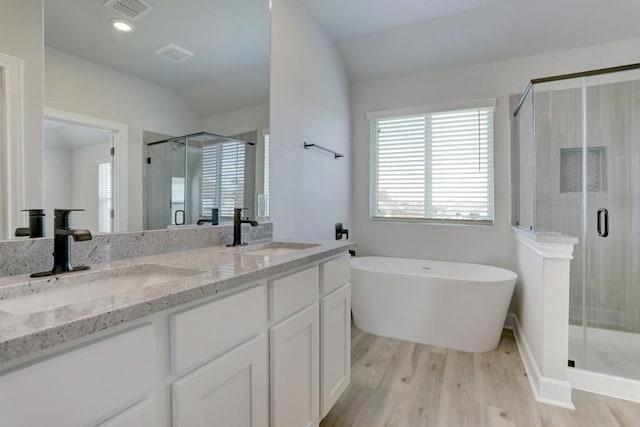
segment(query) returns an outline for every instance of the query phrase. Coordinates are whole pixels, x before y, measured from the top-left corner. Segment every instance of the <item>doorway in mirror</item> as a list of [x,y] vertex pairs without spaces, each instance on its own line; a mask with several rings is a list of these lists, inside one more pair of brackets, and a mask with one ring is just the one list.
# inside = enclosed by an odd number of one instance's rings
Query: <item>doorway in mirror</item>
[[57,208],[74,208],[86,210],[74,216],[74,227],[81,227],[96,233],[108,233],[122,230],[123,210],[127,203],[121,202],[118,196],[122,196],[122,191],[118,189],[118,183],[123,184],[118,174],[123,165],[118,165],[126,160],[126,153],[119,153],[123,148],[122,139],[126,140],[126,126],[89,117],[56,110],[47,109],[44,122],[44,207],[47,214],[46,236],[51,236],[53,231],[53,210]]

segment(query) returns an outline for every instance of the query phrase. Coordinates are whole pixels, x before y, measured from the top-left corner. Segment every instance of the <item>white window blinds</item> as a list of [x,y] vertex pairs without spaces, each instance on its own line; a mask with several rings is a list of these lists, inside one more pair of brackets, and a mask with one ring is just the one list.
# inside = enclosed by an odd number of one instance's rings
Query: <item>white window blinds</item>
[[423,221],[493,223],[493,107],[484,107],[391,118],[378,118],[371,121],[372,159],[372,218],[391,218]]
[[203,146],[202,181],[202,216],[211,216],[211,208],[219,208],[220,217],[233,217],[233,208],[244,206],[244,183],[245,171],[244,167],[245,147],[243,143],[230,142],[207,145]]
[[269,203],[270,189],[270,138],[269,134],[265,134],[264,137],[264,196],[265,200],[264,201],[265,205],[264,214],[265,217],[270,217]]
[[112,210],[112,181],[111,162],[98,163],[98,231],[106,233],[112,231],[112,218],[111,214]]

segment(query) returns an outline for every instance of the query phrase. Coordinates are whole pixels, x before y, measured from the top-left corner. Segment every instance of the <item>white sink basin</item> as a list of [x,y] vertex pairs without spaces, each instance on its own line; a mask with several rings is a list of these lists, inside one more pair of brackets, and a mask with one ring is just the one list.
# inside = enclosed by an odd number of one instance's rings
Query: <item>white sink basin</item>
[[246,255],[253,255],[266,257],[286,255],[289,254],[313,247],[318,246],[317,244],[286,242],[273,242],[265,245],[257,245],[259,249],[252,250],[248,248],[242,253]]
[[286,248],[266,248],[264,249],[248,252],[245,253],[249,255],[272,256],[277,256],[284,255],[300,251],[302,249]]
[[[69,305],[87,302],[96,299],[172,281],[201,273],[201,271],[149,264],[140,265],[109,270],[92,272],[79,275],[66,275],[53,276],[46,281],[43,281],[44,289],[36,293],[0,300],[0,311],[21,315],[39,312]],[[31,286],[37,289],[31,281],[24,286]],[[48,286],[53,280],[55,288]]]

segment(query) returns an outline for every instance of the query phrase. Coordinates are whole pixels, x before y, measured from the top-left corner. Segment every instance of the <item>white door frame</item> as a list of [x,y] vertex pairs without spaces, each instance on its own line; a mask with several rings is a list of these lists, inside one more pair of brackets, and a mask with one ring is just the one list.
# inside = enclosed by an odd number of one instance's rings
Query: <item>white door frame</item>
[[114,211],[113,232],[119,232],[128,231],[128,212],[127,208],[128,200],[128,186],[127,182],[128,170],[128,125],[122,123],[110,121],[94,117],[52,108],[45,107],[44,112],[45,119],[51,119],[105,129],[113,131],[115,152],[113,160],[114,166],[113,180],[114,204]]
[[0,174],[0,239],[7,239],[13,236],[13,230],[20,225],[20,210],[24,208],[25,185],[24,170],[24,71],[23,59],[0,53],[1,84],[4,92],[4,101],[0,108],[0,166],[3,170]]

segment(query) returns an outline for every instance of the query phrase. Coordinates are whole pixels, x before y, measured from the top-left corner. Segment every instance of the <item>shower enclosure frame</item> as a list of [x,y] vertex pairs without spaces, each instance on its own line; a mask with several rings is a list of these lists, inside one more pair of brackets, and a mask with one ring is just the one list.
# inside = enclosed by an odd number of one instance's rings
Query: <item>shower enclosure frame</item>
[[[589,257],[587,251],[588,245],[595,245],[593,237],[589,237],[590,228],[588,229],[590,211],[587,210],[596,202],[590,201],[589,179],[591,152],[595,147],[589,144],[589,115],[599,113],[589,110],[589,89],[606,85],[602,83],[589,86],[589,77],[640,70],[640,63],[621,66],[597,69],[583,72],[558,75],[531,80],[516,105],[513,114],[512,131],[521,131],[522,114],[530,114],[531,124],[530,135],[524,135],[529,138],[532,146],[528,147],[521,141],[523,133],[512,137],[512,162],[512,225],[534,234],[549,231],[562,233],[562,230],[544,230],[543,224],[539,220],[539,201],[538,174],[540,170],[538,151],[539,138],[536,119],[536,85],[573,80],[580,83],[580,124],[581,138],[579,150],[581,170],[580,189],[581,228],[579,233],[580,243],[580,277],[581,297],[582,361],[583,368],[589,373],[593,372],[600,376],[614,377],[626,386],[634,388],[632,394],[640,397],[640,378],[631,379],[622,373],[601,372],[589,369],[589,363],[587,359],[589,340],[588,336],[591,320],[587,311],[588,307],[587,288],[590,284],[587,271]],[[521,172],[522,166],[520,150],[530,150],[524,154],[529,157],[531,170],[530,182],[524,199],[529,198],[531,219],[523,224],[521,218],[528,216],[522,212],[523,182]],[[601,237],[607,237],[608,231],[605,226],[608,211],[600,209],[595,220]],[[585,377],[579,374],[571,376],[580,380],[576,381],[584,386]],[[632,77],[629,82],[640,81],[640,77]],[[604,165],[606,165],[606,150],[602,155]],[[524,111],[525,107],[529,108],[528,101],[532,111]],[[556,149],[552,144],[549,139],[549,148]],[[573,373],[577,373],[583,369],[575,369]],[[605,170],[603,179],[607,179]],[[568,361],[570,367],[572,361]]]
[[[202,216],[202,159],[202,150],[205,145],[214,145],[233,144],[248,147],[255,147],[256,143],[233,137],[225,136],[208,132],[199,132],[186,135],[168,138],[146,144],[147,174],[147,179],[145,195],[145,216],[148,229],[161,228],[200,223],[200,221],[211,222],[213,216],[206,218]],[[156,147],[171,147],[177,152],[176,147],[181,147],[183,153],[178,156],[178,163],[170,159],[171,164],[163,165],[173,168],[180,163],[181,170],[170,173],[177,178],[183,178],[182,189],[182,209],[173,209],[174,202],[170,195],[168,205],[162,205],[172,212],[159,227],[151,219],[152,214],[157,215],[157,212],[151,212],[158,203],[162,204],[164,200],[162,198],[153,202],[151,198],[157,199],[156,191],[150,188],[154,180],[149,178],[149,168],[153,166],[151,151]],[[190,176],[193,168],[190,164],[190,154],[195,154],[189,151],[200,149],[199,157],[194,158],[199,165],[195,168],[199,178]],[[200,190],[198,197],[194,197],[192,193],[196,189]],[[178,219],[178,212],[182,213],[180,223]],[[252,208],[247,211],[252,216]],[[192,203],[196,203],[199,207],[194,207]],[[163,217],[166,212],[161,212]]]

